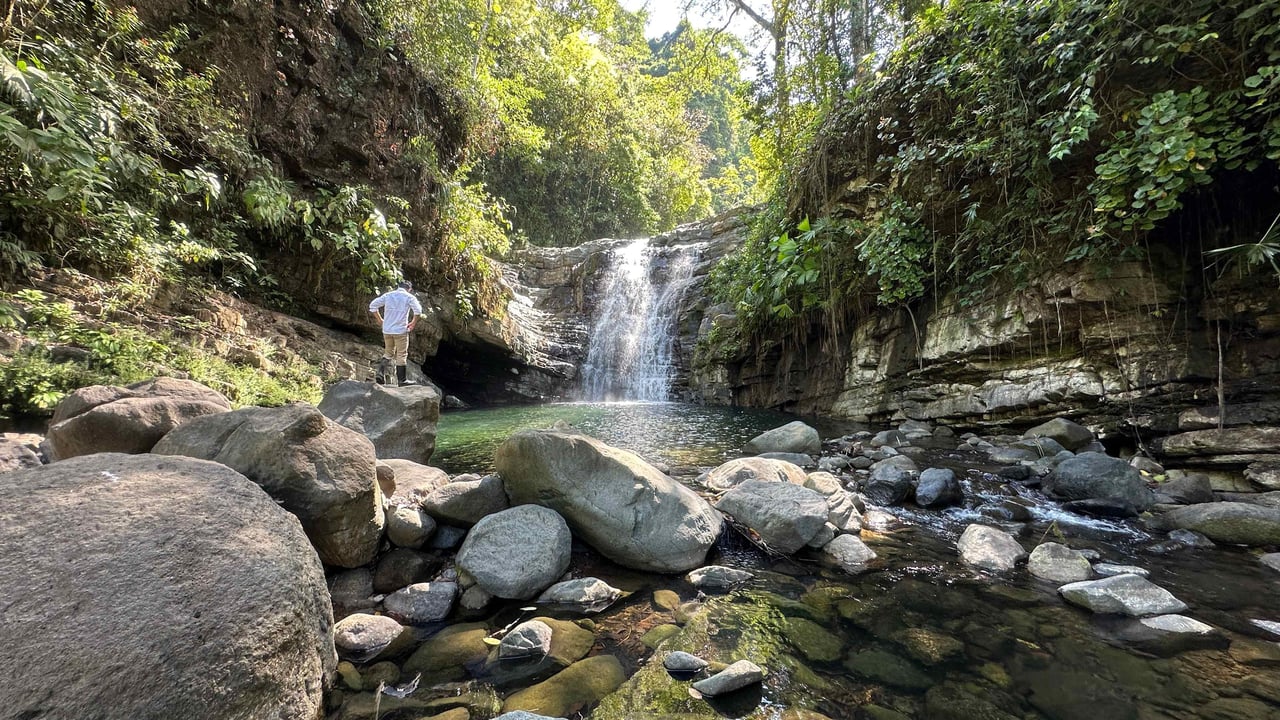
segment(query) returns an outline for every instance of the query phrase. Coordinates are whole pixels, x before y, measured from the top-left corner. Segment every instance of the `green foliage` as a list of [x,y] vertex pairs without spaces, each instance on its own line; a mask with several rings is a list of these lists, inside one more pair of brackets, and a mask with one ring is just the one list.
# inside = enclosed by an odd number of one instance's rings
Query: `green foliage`
[[[237,405],[279,405],[296,401],[319,402],[320,386],[308,368],[296,363],[274,365],[269,371],[229,361],[167,332],[158,334],[134,327],[82,317],[69,302],[55,299],[38,290],[26,289],[0,298],[0,327],[18,328],[29,342],[13,357],[0,356],[0,416],[25,417],[46,415],[66,394],[81,387],[97,384],[125,385],[179,369],[192,379],[219,390]],[[57,354],[50,348],[70,348]]]
[[399,279],[399,269],[392,258],[403,242],[402,225],[407,223],[408,202],[396,197],[385,198],[386,205],[399,211],[390,221],[375,203],[368,188],[345,185],[334,189],[320,188],[307,200],[292,184],[274,175],[267,175],[247,182],[242,195],[245,209],[252,223],[267,231],[285,246],[301,254],[317,254],[321,259],[321,267],[325,268],[335,261],[354,263],[359,267],[362,290],[371,291]]
[[[1227,174],[1273,178],[1280,155],[1280,0],[1203,0],[1163,6],[1129,0],[1033,0],[962,0],[927,9],[878,74],[835,103],[802,166],[778,159],[784,182],[767,206],[750,242],[716,274],[720,298],[735,301],[755,332],[765,337],[795,312],[789,326],[840,325],[845,314],[859,310],[858,295],[874,296],[884,306],[913,302],[932,292],[955,292],[970,300],[997,288],[1018,288],[1067,261],[1104,262],[1141,255],[1147,234],[1158,230],[1202,191]],[[779,252],[796,233],[779,234],[807,214],[815,228],[825,219],[842,230],[810,253]],[[806,297],[798,268],[817,268],[822,291],[816,299]],[[1268,263],[1268,239],[1237,245],[1246,257]]]

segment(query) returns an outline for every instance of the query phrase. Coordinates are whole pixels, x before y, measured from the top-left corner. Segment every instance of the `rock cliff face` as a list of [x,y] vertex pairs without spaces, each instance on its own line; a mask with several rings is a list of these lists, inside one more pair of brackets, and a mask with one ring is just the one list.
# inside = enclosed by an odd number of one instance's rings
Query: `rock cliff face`
[[[512,295],[505,315],[442,339],[434,356],[427,359],[423,368],[436,382],[469,400],[488,403],[525,402],[577,399],[581,384],[580,369],[587,355],[591,326],[602,298],[602,280],[613,250],[631,240],[603,239],[568,248],[524,248],[504,265],[504,277]],[[693,361],[698,329],[710,306],[704,290],[706,274],[723,255],[742,241],[745,225],[739,214],[731,213],[700,223],[693,223],[649,239],[650,247],[657,248],[659,257],[651,269],[651,280],[661,283],[666,269],[665,250],[688,245],[702,246],[692,285],[687,292],[677,317],[678,335],[675,345],[678,396],[690,399],[687,380]]]
[[843,337],[785,347],[778,341],[753,349],[736,346],[733,332],[711,332],[718,325],[732,327],[735,318],[727,310],[706,319],[699,333],[706,345],[693,369],[690,389],[694,398],[878,422],[909,418],[939,420],[959,426],[1022,429],[1048,415],[1068,415],[1118,436],[1149,437],[1197,427],[1193,418],[1178,420],[1187,407],[1214,404],[1221,358],[1228,407],[1274,399],[1280,371],[1280,293],[1275,292],[1273,277],[1227,278],[1205,286],[1176,264],[1133,263],[1065,270],[1030,287],[968,306],[953,296],[913,310],[880,310],[858,320]]

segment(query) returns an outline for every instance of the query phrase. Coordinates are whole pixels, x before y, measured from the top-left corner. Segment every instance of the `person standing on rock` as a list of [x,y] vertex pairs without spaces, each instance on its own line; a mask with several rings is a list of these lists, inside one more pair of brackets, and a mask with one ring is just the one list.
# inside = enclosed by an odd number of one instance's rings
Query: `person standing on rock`
[[417,318],[423,311],[420,302],[412,293],[412,283],[407,280],[401,280],[395,289],[381,295],[370,303],[369,310],[376,322],[381,325],[384,339],[384,352],[382,367],[394,362],[398,385],[407,385],[407,358],[409,337]]

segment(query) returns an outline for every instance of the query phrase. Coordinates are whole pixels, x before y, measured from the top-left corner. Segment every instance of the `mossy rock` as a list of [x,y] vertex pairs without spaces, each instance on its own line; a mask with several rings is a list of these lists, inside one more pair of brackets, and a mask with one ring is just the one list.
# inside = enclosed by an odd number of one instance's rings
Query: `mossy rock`
[[827,629],[810,620],[802,618],[788,617],[783,622],[783,632],[789,643],[807,659],[816,662],[832,662],[840,659],[843,653],[843,643]]
[[839,692],[837,684],[811,669],[797,658],[784,654],[779,656],[774,663],[786,669],[793,682],[805,687],[811,691],[825,695],[833,695]]
[[665,641],[679,633],[681,629],[680,626],[672,624],[662,624],[652,628],[643,635],[640,639],[645,646],[651,649],[656,649]]
[[543,617],[532,618],[544,623],[552,629],[550,650],[545,656],[517,659],[499,660],[497,647],[490,648],[482,667],[477,669],[477,676],[499,687],[507,687],[526,684],[547,678],[568,667],[588,654],[595,643],[595,635],[573,622]]
[[834,617],[838,611],[838,604],[854,595],[852,589],[847,586],[836,584],[825,584],[816,587],[800,596],[801,602],[812,607],[823,616],[829,618]]
[[733,598],[740,602],[748,602],[766,605],[780,612],[783,616],[795,618],[803,618],[820,624],[830,622],[835,616],[829,609],[824,610],[805,603],[771,592],[754,590],[740,593]]
[[483,640],[489,633],[488,625],[480,623],[466,623],[448,627],[430,638],[416,650],[405,664],[403,670],[407,674],[421,673],[425,682],[440,682],[463,679],[467,676],[466,666],[481,663],[489,653],[490,648]]
[[615,690],[626,681],[626,674],[617,658],[611,655],[598,655],[576,662],[547,680],[513,694],[503,704],[503,712],[523,710],[553,717],[565,717],[578,709],[596,702]]
[[669,611],[673,611],[680,607],[681,599],[677,593],[668,589],[660,589],[653,592],[653,606]]
[[912,658],[926,665],[935,665],[962,654],[964,650],[964,644],[959,640],[926,628],[915,627],[903,630],[896,635],[895,640],[905,649]]
[[869,704],[861,707],[861,709],[867,716],[873,720],[910,720],[909,716],[903,714],[894,710],[877,705]]
[[861,677],[895,687],[910,690],[925,690],[934,684],[933,679],[910,661],[882,649],[869,649],[857,652],[850,656],[844,664],[847,669]]
[[[1017,716],[1009,714],[976,693],[971,693],[954,683],[945,683],[932,688],[926,693],[925,704],[925,716],[939,720],[1017,720]],[[1103,715],[1099,717],[1110,717]]]

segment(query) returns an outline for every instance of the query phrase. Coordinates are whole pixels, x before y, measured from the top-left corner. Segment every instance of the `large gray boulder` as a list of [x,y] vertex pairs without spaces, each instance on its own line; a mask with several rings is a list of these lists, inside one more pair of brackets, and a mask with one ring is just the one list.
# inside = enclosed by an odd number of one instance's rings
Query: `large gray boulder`
[[1063,418],[1056,418],[1032,428],[1024,433],[1023,438],[1050,438],[1066,449],[1075,452],[1094,441],[1094,435],[1090,430],[1070,420]]
[[1072,500],[1098,499],[1116,501],[1131,514],[1138,514],[1148,509],[1154,502],[1154,496],[1148,488],[1139,471],[1124,461],[1101,453],[1086,452],[1062,461],[1044,483],[1045,489],[1056,496]]
[[426,464],[434,451],[441,396],[438,390],[430,385],[417,385],[398,387],[387,387],[374,383],[346,380],[330,388],[318,406],[321,413],[343,426],[365,435],[371,440],[380,459],[398,458]]
[[1159,522],[1168,529],[1185,529],[1201,533],[1216,542],[1253,546],[1280,545],[1280,508],[1237,502],[1213,502],[1180,507],[1165,513]]
[[717,501],[715,507],[757,533],[767,547],[782,553],[793,553],[804,547],[825,526],[829,512],[827,500],[816,491],[794,484],[752,480],[741,484],[729,491]]
[[682,572],[700,566],[722,529],[722,516],[698,495],[629,452],[611,447],[588,436],[554,431],[527,430],[514,434],[499,447],[495,462],[513,504],[535,503],[549,507],[563,515],[578,537],[615,562],[630,568],[658,572]]
[[157,454],[180,455],[215,461],[234,469],[260,485],[287,510],[298,517],[324,563],[341,567],[357,567],[374,560],[385,523],[372,443],[362,435],[332,422],[310,405],[299,404],[276,408],[249,408],[193,419],[165,436],[152,451]]
[[1121,614],[1137,617],[1178,613],[1187,609],[1186,605],[1166,590],[1137,575],[1123,574],[1100,579],[1070,583],[1059,588],[1059,593],[1069,602],[1097,613]]
[[555,510],[535,505],[520,505],[481,519],[469,533],[456,557],[457,567],[471,576],[482,589],[496,597],[510,599],[524,599],[533,598],[560,578],[569,566],[571,547],[571,533],[565,521]]
[[768,458],[751,457],[734,459],[720,465],[701,476],[698,481],[704,486],[712,490],[721,491],[728,490],[748,480],[783,482],[804,485],[807,479],[807,473],[801,466],[786,461]]
[[765,432],[748,441],[743,448],[744,454],[759,455],[772,452],[781,453],[793,453],[809,455],[818,455],[821,451],[821,441],[817,430],[800,421],[794,421],[783,426]]
[[194,381],[162,377],[126,386],[92,386],[76,390],[59,403],[51,420],[47,436],[51,461],[100,452],[146,453],[168,432],[191,419],[232,410],[229,401],[219,393]]
[[321,715],[323,682],[336,666],[330,605],[323,569],[298,521],[244,476],[222,465],[192,459],[146,455],[96,454],[0,476],[0,609],[0,661],[6,669],[0,688],[0,714],[6,717],[237,720],[258,717],[310,720]]

